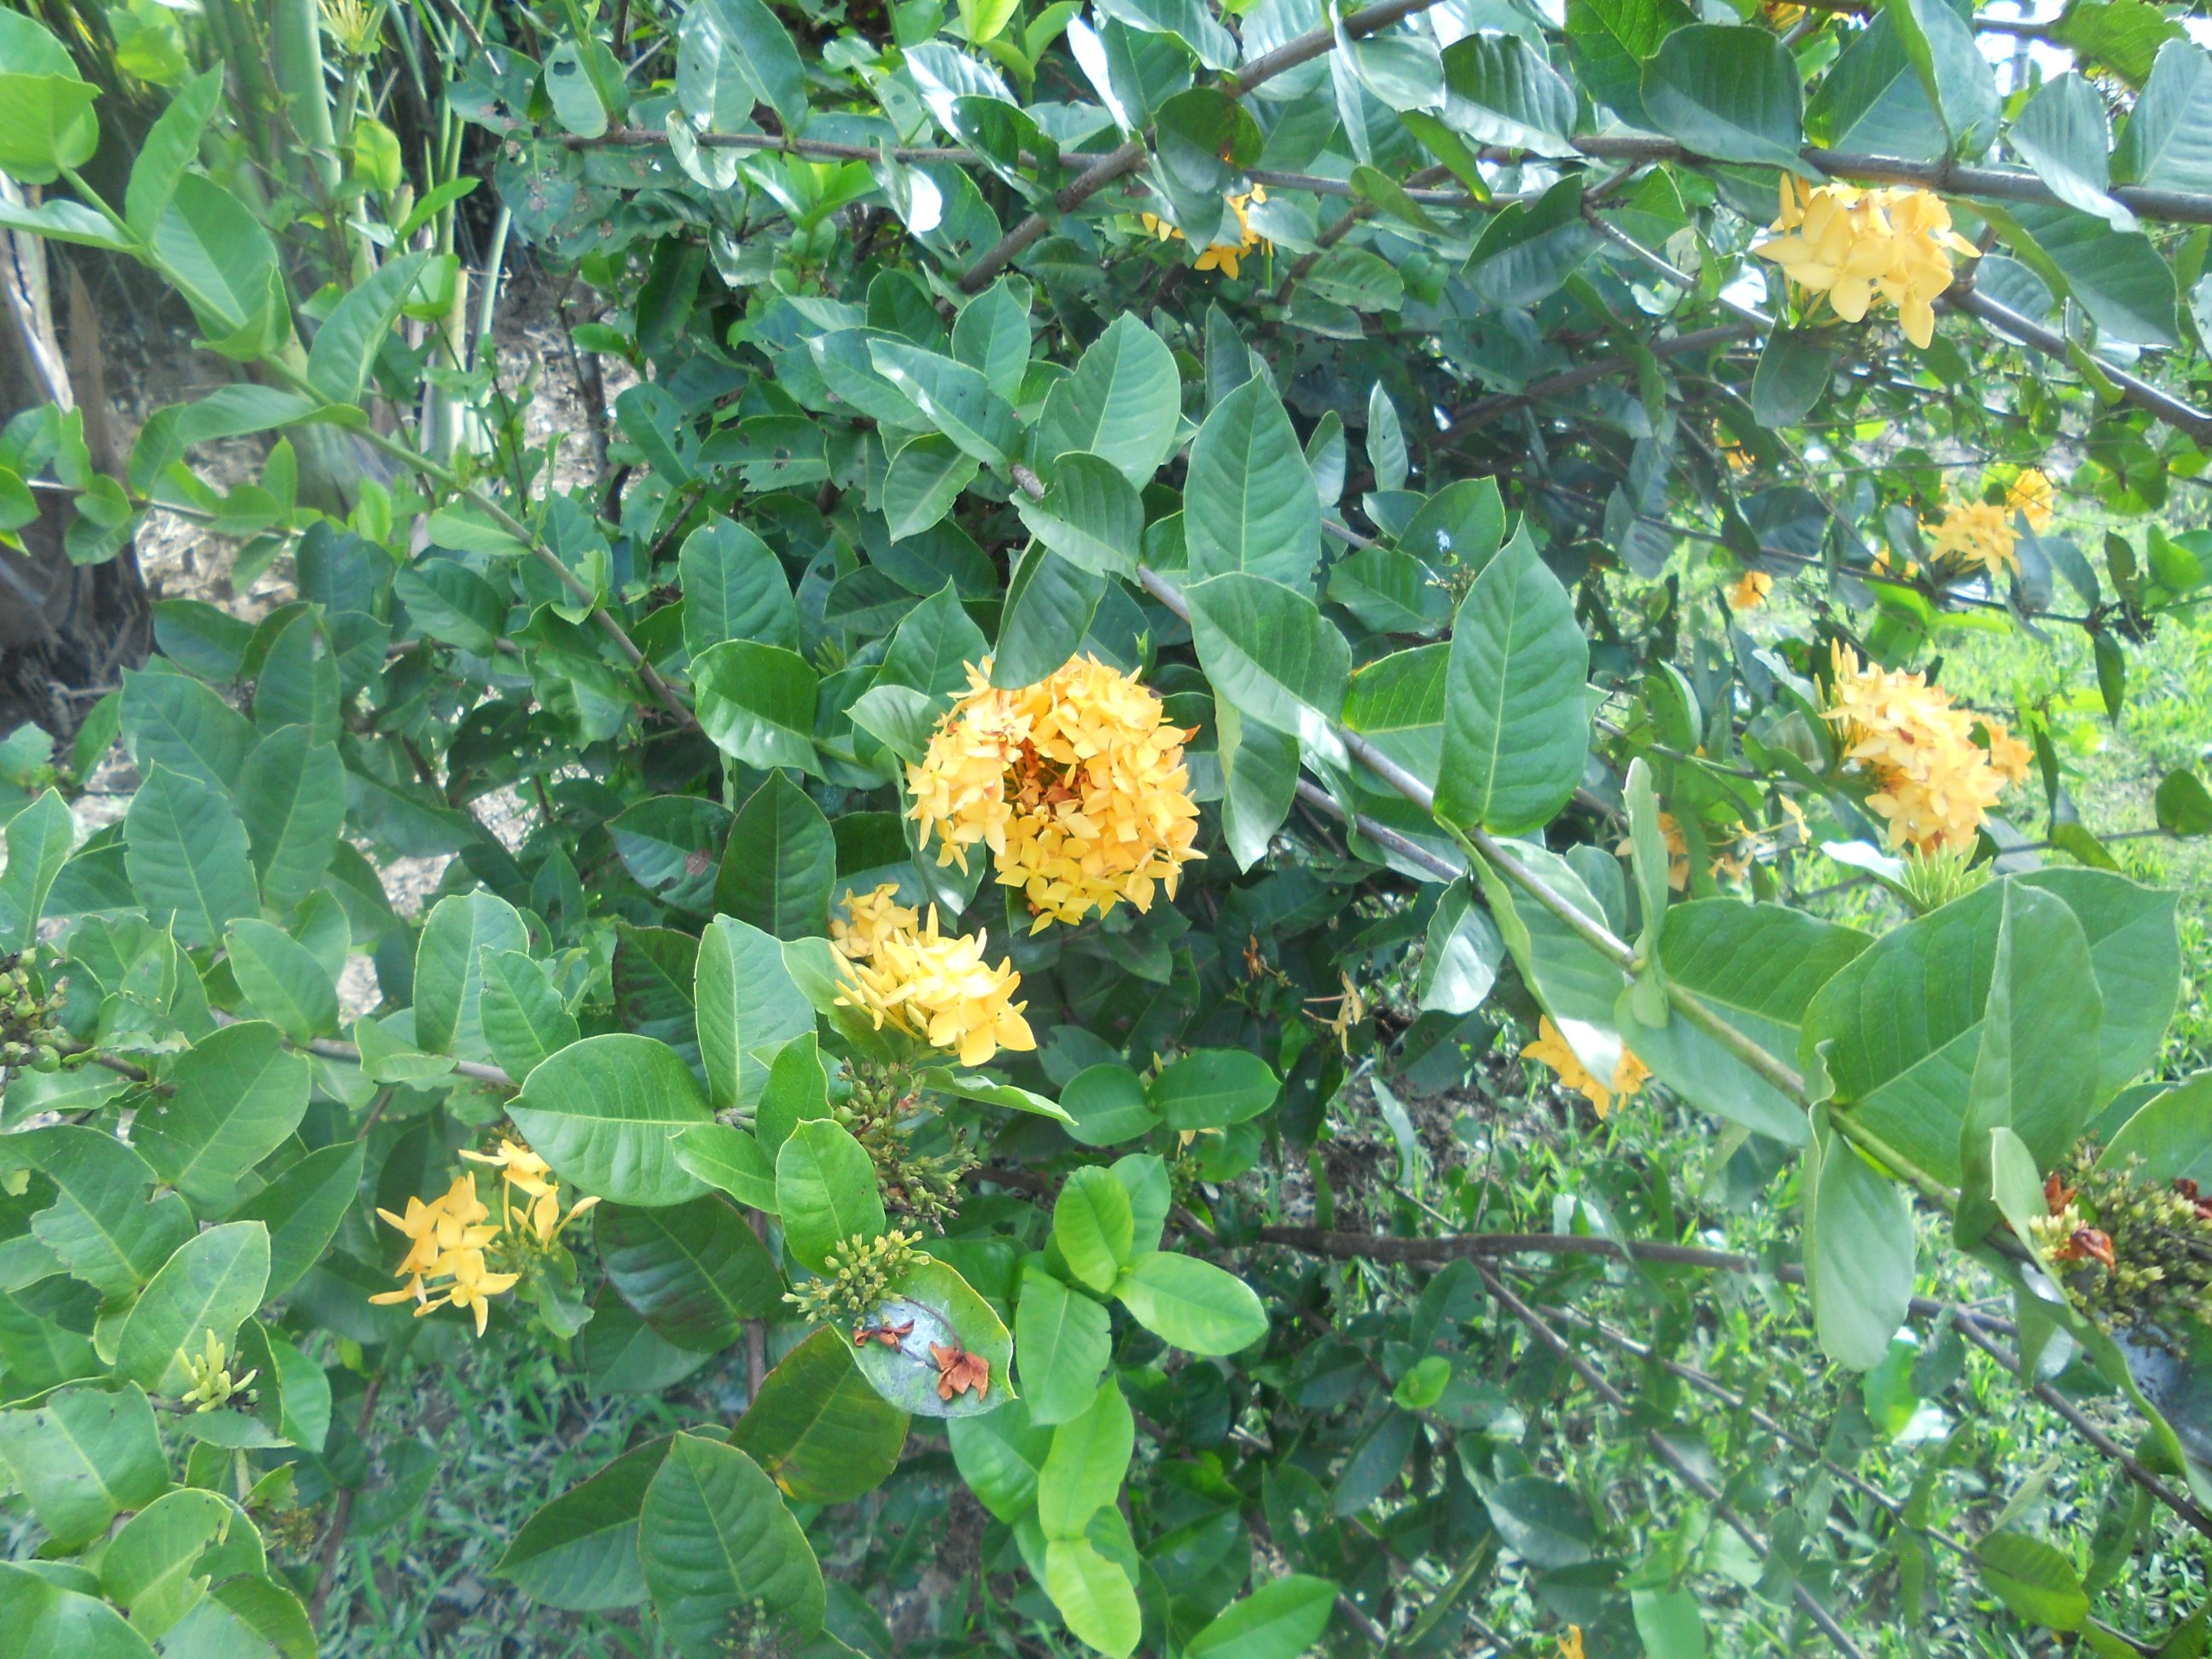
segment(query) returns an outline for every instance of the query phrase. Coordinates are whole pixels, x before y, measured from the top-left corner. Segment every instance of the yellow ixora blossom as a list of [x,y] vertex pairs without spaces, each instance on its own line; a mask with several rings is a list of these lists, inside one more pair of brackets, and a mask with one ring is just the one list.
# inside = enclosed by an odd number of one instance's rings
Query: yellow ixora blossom
[[[1837,726],[1849,761],[1866,768],[1876,786],[1867,804],[1887,821],[1892,848],[1914,847],[1923,853],[1967,849],[1974,842],[1983,816],[1997,801],[2005,785],[2025,780],[2033,751],[1993,719],[1954,707],[1948,693],[1927,685],[1922,675],[1860,665],[1856,653],[1839,641],[1833,646],[1833,702],[1824,715]],[[1986,749],[1973,741],[1977,725],[1984,731]]]
[[1073,659],[1045,681],[1017,690],[990,686],[989,663],[969,669],[969,689],[939,723],[922,762],[908,767],[908,782],[922,844],[939,841],[939,865],[957,864],[964,871],[971,848],[988,848],[1000,884],[1021,889],[1035,917],[1032,933],[1056,921],[1073,925],[1124,901],[1147,910],[1158,889],[1173,898],[1182,864],[1200,856],[1193,848],[1197,809],[1191,797],[1182,745],[1194,733],[1165,723],[1160,699],[1133,678],[1088,656]]
[[2049,527],[2054,519],[2056,494],[2051,480],[2038,468],[2027,468],[2020,472],[2008,489],[2004,505],[2006,512],[2023,514],[2031,530],[2039,532]]
[[1921,348],[1931,343],[1934,325],[1933,301],[1952,283],[1954,254],[1975,255],[1976,247],[1953,231],[1948,206],[1931,192],[1907,186],[1863,190],[1835,182],[1810,187],[1784,174],[1778,216],[1753,252],[1778,264],[1791,281],[1806,291],[1826,294],[1835,313],[1845,321],[1858,322],[1878,297],[1896,307],[1906,337]]
[[[988,933],[948,937],[940,932],[936,908],[932,905],[924,925],[880,928],[867,941],[865,955],[855,951],[862,934],[849,922],[839,945],[845,956],[839,1003],[866,1012],[878,1030],[888,1024],[935,1047],[957,1053],[963,1066],[982,1066],[1000,1049],[1034,1050],[1036,1040],[1023,1015],[1026,1004],[1012,1000],[1021,980],[1005,957],[993,969],[984,958]],[[885,884],[862,899],[848,891],[844,901],[849,915],[882,912],[895,888]]]
[[1580,1626],[1571,1625],[1566,1635],[1559,1638],[1559,1649],[1557,1659],[1586,1659],[1583,1632]]
[[1932,527],[1923,525],[1923,533],[1928,537],[1931,558],[1951,571],[1985,574],[1993,581],[2006,572],[2018,568],[2017,535],[2009,508],[1984,502],[1965,502],[1948,507],[1941,522]]
[[[1224,198],[1235,216],[1239,231],[1239,241],[1234,244],[1217,243],[1209,245],[1196,260],[1195,268],[1201,271],[1218,270],[1232,281],[1238,276],[1241,259],[1255,248],[1272,253],[1273,243],[1251,229],[1247,214],[1250,205],[1267,201],[1264,188],[1255,184],[1249,192]],[[1139,218],[1146,231],[1160,240],[1185,240],[1183,230],[1150,212],[1143,212]]]
[[[387,1304],[413,1301],[418,1317],[447,1305],[473,1315],[478,1335],[487,1328],[489,1298],[512,1289],[522,1278],[519,1264],[526,1255],[549,1249],[563,1227],[600,1201],[595,1195],[580,1199],[562,1213],[558,1182],[545,1162],[522,1143],[502,1137],[493,1153],[463,1151],[463,1158],[501,1170],[501,1204],[498,1225],[491,1224],[492,1212],[478,1195],[474,1172],[459,1174],[447,1191],[428,1202],[410,1196],[403,1214],[380,1208],[376,1213],[408,1239],[409,1248],[394,1273],[408,1282],[399,1290],[370,1296],[371,1303]],[[518,1193],[528,1202],[514,1202]]]
[[1540,1017],[1538,1038],[1521,1050],[1522,1056],[1541,1061],[1557,1073],[1561,1085],[1583,1095],[1591,1103],[1600,1121],[1607,1120],[1615,1097],[1628,1098],[1639,1093],[1650,1074],[1647,1067],[1624,1045],[1609,1083],[1601,1083],[1589,1073],[1548,1016]]
[[1763,605],[1771,592],[1773,584],[1772,577],[1765,572],[1747,570],[1728,589],[1727,600],[1731,609],[1739,612],[1754,610]]

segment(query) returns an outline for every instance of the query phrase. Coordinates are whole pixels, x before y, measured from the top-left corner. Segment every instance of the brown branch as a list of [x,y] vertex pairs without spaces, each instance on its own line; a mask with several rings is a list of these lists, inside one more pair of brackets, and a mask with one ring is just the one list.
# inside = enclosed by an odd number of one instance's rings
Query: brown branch
[[[1477,401],[1461,412],[1435,441],[1445,445],[1500,416],[1545,398],[1574,391],[1636,367],[1636,358],[1621,356],[1598,359],[1530,384],[1521,392],[1493,394]],[[1696,351],[1753,337],[1759,331],[1757,325],[1745,320],[1655,340],[1646,348],[1653,356],[1663,358]]]
[[[2057,361],[2069,362],[2075,349],[2063,337],[1964,284],[1943,297],[1944,306],[1974,316],[1994,329]],[[2125,399],[2202,443],[2212,442],[2212,415],[2183,402],[2130,372],[2103,359],[2090,357],[2097,371],[2118,387]]]
[[[341,1490],[321,1549],[316,1582],[311,1595],[308,1612],[311,1626],[319,1626],[334,1583],[336,1563],[349,1525],[349,1521],[358,1487],[348,1486]],[[380,1370],[367,1381],[356,1426],[356,1439],[365,1439],[381,1388],[384,1375]]]

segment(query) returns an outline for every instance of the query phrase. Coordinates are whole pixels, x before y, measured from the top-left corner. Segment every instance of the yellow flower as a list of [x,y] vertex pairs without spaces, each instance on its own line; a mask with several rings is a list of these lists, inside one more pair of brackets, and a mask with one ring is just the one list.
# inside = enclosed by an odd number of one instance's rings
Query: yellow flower
[[[1264,189],[1256,184],[1248,194],[1229,196],[1224,198],[1236,217],[1240,238],[1236,243],[1214,243],[1204,249],[1194,264],[1198,271],[1219,270],[1233,281],[1239,276],[1241,258],[1256,247],[1272,253],[1273,243],[1252,230],[1248,220],[1249,205],[1267,200]],[[1185,240],[1182,230],[1148,211],[1139,216],[1146,231],[1160,240]]]
[[1786,174],[1782,180],[1779,214],[1754,252],[1773,261],[1802,289],[1826,294],[1835,313],[1844,321],[1858,322],[1879,296],[1896,307],[1906,337],[1923,348],[1933,339],[1933,301],[1951,285],[1954,252],[1972,257],[1978,250],[1952,230],[1948,207],[1932,193],[1908,186],[1863,190],[1835,182],[1809,188]]
[[2016,533],[2008,508],[1984,502],[1969,502],[1948,507],[1942,522],[1929,532],[1931,557],[1962,571],[1975,567],[1994,580],[2008,570],[2017,570]]
[[417,1309],[418,1316],[446,1303],[462,1311],[473,1311],[477,1333],[481,1337],[488,1327],[489,1297],[511,1289],[520,1280],[520,1273],[489,1272],[482,1250],[457,1251],[447,1259],[447,1270],[453,1277],[453,1283],[441,1299],[434,1299]]
[[1522,1056],[1540,1060],[1558,1073],[1560,1085],[1587,1097],[1601,1121],[1607,1117],[1615,1097],[1628,1098],[1638,1093],[1650,1075],[1647,1067],[1624,1045],[1609,1085],[1600,1082],[1589,1072],[1548,1016],[1540,1017],[1538,1038],[1521,1050]]
[[1567,1635],[1559,1638],[1557,1659],[1586,1659],[1583,1634],[1580,1626],[1570,1626]]
[[[1848,760],[1866,768],[1876,787],[1867,805],[1887,821],[1892,847],[1912,846],[1923,852],[1967,849],[1974,842],[1983,816],[2000,799],[2005,783],[2024,781],[2033,751],[1994,720],[1953,707],[1948,693],[1926,685],[1923,675],[1860,665],[1855,653],[1839,642],[1833,647],[1834,703],[1823,714],[1838,726]],[[1972,738],[1977,725],[1983,728],[1989,745],[1985,750]]]
[[885,931],[875,938],[866,957],[848,957],[839,1003],[866,1012],[878,1030],[887,1023],[937,1048],[955,1051],[963,1066],[982,1066],[1001,1049],[1033,1050],[1036,1042],[1023,1015],[1026,1004],[1011,1000],[1021,981],[1006,958],[992,969],[983,958],[988,933],[948,937],[941,934],[934,905],[923,928]]
[[1786,31],[1807,15],[1807,8],[1802,4],[1778,3],[1773,0],[1770,0],[1764,9],[1766,17],[1778,30]]
[[1150,212],[1145,212],[1140,215],[1140,220],[1146,229],[1160,240],[1183,240],[1183,234],[1181,229]]
[[1732,611],[1745,611],[1756,609],[1765,602],[1772,588],[1772,577],[1765,572],[1747,571],[1728,591],[1728,602]]
[[863,896],[848,889],[843,897],[844,918],[833,917],[830,924],[831,939],[840,952],[849,958],[866,959],[874,953],[878,941],[890,932],[912,932],[919,925],[919,914],[915,908],[896,902],[896,883],[882,884]]
[[[473,1314],[478,1335],[487,1328],[489,1298],[513,1288],[521,1279],[520,1272],[494,1270],[488,1252],[498,1251],[505,1261],[550,1246],[562,1228],[600,1201],[597,1196],[584,1197],[562,1213],[557,1180],[544,1160],[518,1140],[501,1136],[495,1152],[462,1152],[465,1159],[500,1168],[502,1182],[500,1224],[489,1225],[490,1210],[478,1197],[473,1172],[459,1174],[447,1191],[428,1203],[410,1196],[402,1215],[379,1208],[378,1214],[409,1240],[409,1249],[394,1273],[406,1281],[400,1289],[368,1297],[374,1304],[414,1302],[418,1318],[447,1304]],[[512,1200],[518,1192],[528,1201],[519,1211]]]
[[2048,477],[2039,469],[2028,468],[2021,472],[2008,489],[2005,503],[2006,512],[2023,514],[2031,529],[2039,532],[2049,526],[2054,518],[2055,489]]
[[1148,910],[1157,887],[1174,897],[1181,865],[1200,856],[1193,848],[1197,809],[1190,796],[1182,744],[1194,733],[1164,723],[1161,700],[1138,681],[1092,658],[1080,656],[1037,684],[1013,690],[990,687],[988,665],[969,668],[969,689],[939,722],[923,761],[908,768],[908,781],[922,844],[939,841],[939,862],[966,868],[969,848],[988,846],[1000,884],[1022,889],[1040,930],[1054,920],[1073,925],[1125,901]]

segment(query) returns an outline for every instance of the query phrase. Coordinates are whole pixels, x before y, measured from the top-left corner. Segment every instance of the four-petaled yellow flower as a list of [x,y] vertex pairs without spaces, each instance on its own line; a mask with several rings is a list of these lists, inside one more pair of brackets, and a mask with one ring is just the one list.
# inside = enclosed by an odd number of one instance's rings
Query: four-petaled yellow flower
[[[949,937],[941,933],[934,905],[920,929],[912,926],[913,911],[889,903],[895,887],[886,884],[863,898],[848,891],[845,906],[852,917],[839,940],[848,978],[841,981],[840,1004],[865,1011],[879,1030],[887,1023],[939,1048],[954,1051],[965,1066],[985,1064],[1000,1049],[1034,1050],[1036,1040],[1023,1015],[1026,1004],[1012,1000],[1021,982],[1006,958],[993,969],[983,958],[988,933]],[[861,915],[879,917],[887,910],[903,911],[905,925],[877,927],[862,950]]]
[[[477,1194],[474,1172],[460,1173],[446,1192],[428,1202],[410,1195],[403,1214],[380,1208],[376,1213],[409,1240],[409,1249],[393,1272],[407,1282],[401,1289],[369,1297],[374,1304],[415,1303],[416,1317],[447,1305],[472,1315],[478,1335],[487,1329],[489,1300],[520,1282],[520,1271],[494,1268],[493,1255],[509,1264],[520,1255],[549,1248],[563,1227],[600,1201],[595,1195],[581,1199],[562,1213],[557,1182],[545,1161],[520,1143],[502,1136],[494,1153],[462,1152],[462,1157],[501,1169],[502,1201],[499,1224],[490,1224],[491,1212]],[[518,1192],[530,1201],[520,1208],[512,1201]]]
[[[1218,270],[1233,281],[1239,276],[1241,258],[1255,248],[1272,253],[1273,242],[1252,230],[1247,214],[1249,205],[1267,201],[1265,189],[1255,184],[1249,193],[1224,198],[1237,220],[1241,238],[1237,244],[1214,243],[1203,250],[1194,265],[1200,271]],[[1183,230],[1149,211],[1139,216],[1146,230],[1160,240],[1185,240]]]
[[1200,856],[1193,848],[1197,809],[1191,797],[1182,745],[1194,732],[1165,723],[1161,700],[1135,679],[1088,656],[1073,659],[1045,681],[1017,690],[990,686],[988,663],[969,669],[969,689],[939,722],[922,762],[908,767],[908,781],[922,844],[938,839],[939,865],[957,864],[964,872],[970,848],[988,847],[1000,884],[1022,889],[1040,930],[1054,920],[1072,925],[1125,901],[1148,910],[1157,888],[1173,898],[1182,864]]
[[2054,519],[2056,493],[2051,480],[2038,468],[2023,469],[2008,489],[2005,503],[2006,512],[2023,514],[2031,530],[2039,532],[2049,526]]
[[[2025,780],[2034,751],[1990,717],[1953,707],[1948,693],[1926,684],[1923,675],[1861,665],[1855,653],[1838,641],[1833,647],[1833,702],[1824,715],[1838,726],[1847,760],[1867,768],[1876,786],[1867,804],[1887,821],[1892,847],[1913,846],[1923,853],[1966,849],[1973,844],[1984,814],[1996,803],[2005,785]],[[1973,740],[1978,724],[1986,735],[1986,750]]]
[[1559,1651],[1557,1659],[1586,1659],[1583,1632],[1579,1626],[1570,1625],[1568,1634],[1559,1638]]
[[1976,255],[1976,247],[1953,231],[1948,207],[1931,192],[1907,186],[1865,190],[1834,182],[1809,188],[1786,174],[1781,183],[1780,210],[1765,240],[1753,251],[1777,263],[1799,288],[1826,295],[1836,314],[1847,322],[1861,320],[1878,296],[1895,306],[1907,338],[1923,349],[1931,342],[1934,325],[1932,303],[1953,280],[1952,254]]
[[1753,610],[1764,604],[1773,586],[1772,577],[1765,572],[1747,570],[1728,590],[1727,599],[1731,609],[1739,611]]
[[1624,1045],[1609,1083],[1601,1083],[1590,1073],[1548,1016],[1540,1017],[1538,1038],[1521,1050],[1522,1056],[1538,1060],[1558,1073],[1560,1084],[1589,1099],[1601,1121],[1607,1117],[1615,1097],[1626,1098],[1639,1093],[1650,1074],[1647,1067]]
[[1949,507],[1939,525],[1922,527],[1929,538],[1931,559],[1955,571],[1978,570],[1994,580],[2008,570],[2017,570],[2016,533],[2010,508],[1974,501]]

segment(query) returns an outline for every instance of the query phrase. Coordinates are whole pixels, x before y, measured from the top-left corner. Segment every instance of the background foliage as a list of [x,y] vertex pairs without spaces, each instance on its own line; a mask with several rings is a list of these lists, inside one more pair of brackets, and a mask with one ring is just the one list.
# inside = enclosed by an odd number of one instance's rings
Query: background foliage
[[[0,10],[0,216],[19,255],[189,319],[222,385],[154,413],[107,470],[65,374],[0,432],[0,534],[64,568],[106,567],[165,519],[233,544],[232,583],[292,573],[265,616],[163,598],[145,665],[1,742],[0,1467],[13,1486],[0,1623],[39,1651],[1143,1652],[1246,1659],[1327,1651],[2202,1653],[2212,1427],[2202,1387],[2205,1058],[2203,513],[2212,70],[2182,8],[2081,0],[2042,23],[1925,0],[1829,9],[1632,0],[1053,4],[126,4]],[[1202,859],[1147,905],[1036,928],[1025,896],[918,843],[908,774],[970,676],[1024,688],[1087,654],[1150,687],[1181,731]],[[1035,1041],[965,1066],[840,1000],[844,895],[884,886],[1009,961]],[[1955,230],[1928,338],[1904,285],[1855,307],[1832,272],[1760,256],[1784,179],[1940,193]],[[1896,836],[1898,760],[1830,715],[1861,662],[1923,676],[1884,694],[1972,801],[1949,846]],[[560,362],[501,359],[501,284],[526,270],[553,296]],[[1844,238],[1849,253],[1930,203],[1898,194]],[[441,1258],[452,1304],[417,1318],[404,1280]],[[582,392],[574,428],[532,417],[556,373]],[[1967,558],[1948,535],[1977,507],[2002,550]],[[859,1255],[883,1281],[805,1319]]]

